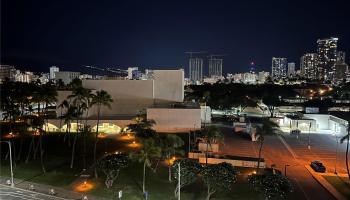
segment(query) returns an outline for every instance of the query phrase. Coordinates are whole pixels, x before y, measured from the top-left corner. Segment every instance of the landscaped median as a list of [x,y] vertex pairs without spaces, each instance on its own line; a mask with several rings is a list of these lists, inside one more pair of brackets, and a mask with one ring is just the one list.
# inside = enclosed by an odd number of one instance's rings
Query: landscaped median
[[339,176],[333,174],[331,175],[326,174],[328,175],[323,175],[323,179],[324,178],[340,193],[345,197],[348,199],[350,199],[350,182],[348,177],[343,175],[339,175]]
[[330,173],[319,173],[314,171],[309,165],[305,165],[306,168],[315,179],[326,189],[338,200],[346,200],[350,198],[350,183],[346,184],[347,183],[343,182],[346,185],[341,184],[341,180],[345,180],[344,179],[340,179],[337,175]]

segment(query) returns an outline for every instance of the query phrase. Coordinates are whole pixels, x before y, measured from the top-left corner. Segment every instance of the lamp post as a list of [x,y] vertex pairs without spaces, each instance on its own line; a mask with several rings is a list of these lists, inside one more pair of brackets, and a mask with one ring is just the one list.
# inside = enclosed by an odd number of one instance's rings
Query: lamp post
[[335,157],[336,155],[335,161],[335,165],[334,174],[337,174],[337,159],[338,149],[338,145],[339,143],[338,138],[336,134],[337,133],[334,133],[336,140],[336,150],[335,155],[336,153]]
[[311,127],[311,123],[310,121],[309,127],[308,140],[308,149],[311,149],[310,140],[310,131]]
[[291,165],[285,164],[285,169],[284,170],[286,178],[287,176],[287,167]]
[[7,143],[9,146],[10,161],[10,168],[11,182],[11,187],[14,187],[13,173],[12,160],[12,151],[11,142],[9,141],[0,141],[1,142]]

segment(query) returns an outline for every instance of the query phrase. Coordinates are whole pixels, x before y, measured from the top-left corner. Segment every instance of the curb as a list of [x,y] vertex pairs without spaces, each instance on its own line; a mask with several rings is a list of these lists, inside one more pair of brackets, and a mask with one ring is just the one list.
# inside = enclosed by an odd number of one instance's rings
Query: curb
[[308,165],[305,165],[305,167],[317,182],[319,183],[330,193],[338,200],[347,200],[347,198],[345,197],[334,188],[328,181],[323,178],[323,176],[318,173],[314,172],[312,168]]

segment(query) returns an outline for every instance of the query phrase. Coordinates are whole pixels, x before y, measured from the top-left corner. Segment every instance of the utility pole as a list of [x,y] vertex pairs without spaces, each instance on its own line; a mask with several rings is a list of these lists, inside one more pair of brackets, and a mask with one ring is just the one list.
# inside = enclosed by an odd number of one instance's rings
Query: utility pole
[[337,161],[338,147],[339,141],[338,143],[338,138],[336,134],[336,132],[334,133],[336,140],[336,152],[335,167],[334,174],[337,174]]
[[10,167],[11,183],[11,187],[14,187],[14,182],[13,173],[12,158],[12,151],[11,142],[9,141],[0,141],[1,142],[7,143],[9,147],[10,161]]
[[308,140],[308,149],[311,149],[310,140],[310,131],[311,127],[311,123],[310,121],[309,127]]

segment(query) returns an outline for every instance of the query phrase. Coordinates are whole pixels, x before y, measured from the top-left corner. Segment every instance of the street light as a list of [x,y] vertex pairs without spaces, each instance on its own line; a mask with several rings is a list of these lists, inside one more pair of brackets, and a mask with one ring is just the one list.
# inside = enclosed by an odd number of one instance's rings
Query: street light
[[311,125],[311,121],[309,124],[309,128],[308,141],[308,149],[311,149],[310,140],[310,133]]
[[285,164],[285,175],[287,178],[287,167],[291,165]]
[[12,160],[12,153],[11,148],[12,150],[11,143],[10,141],[0,141],[0,142],[4,142],[8,144],[9,146],[10,161],[10,168],[11,182],[11,187],[14,187],[13,173]]
[[336,139],[336,152],[334,153],[336,153],[335,157],[336,155],[335,161],[335,165],[334,174],[337,174],[337,159],[338,149],[338,145],[339,143],[338,138],[335,132],[334,135]]

